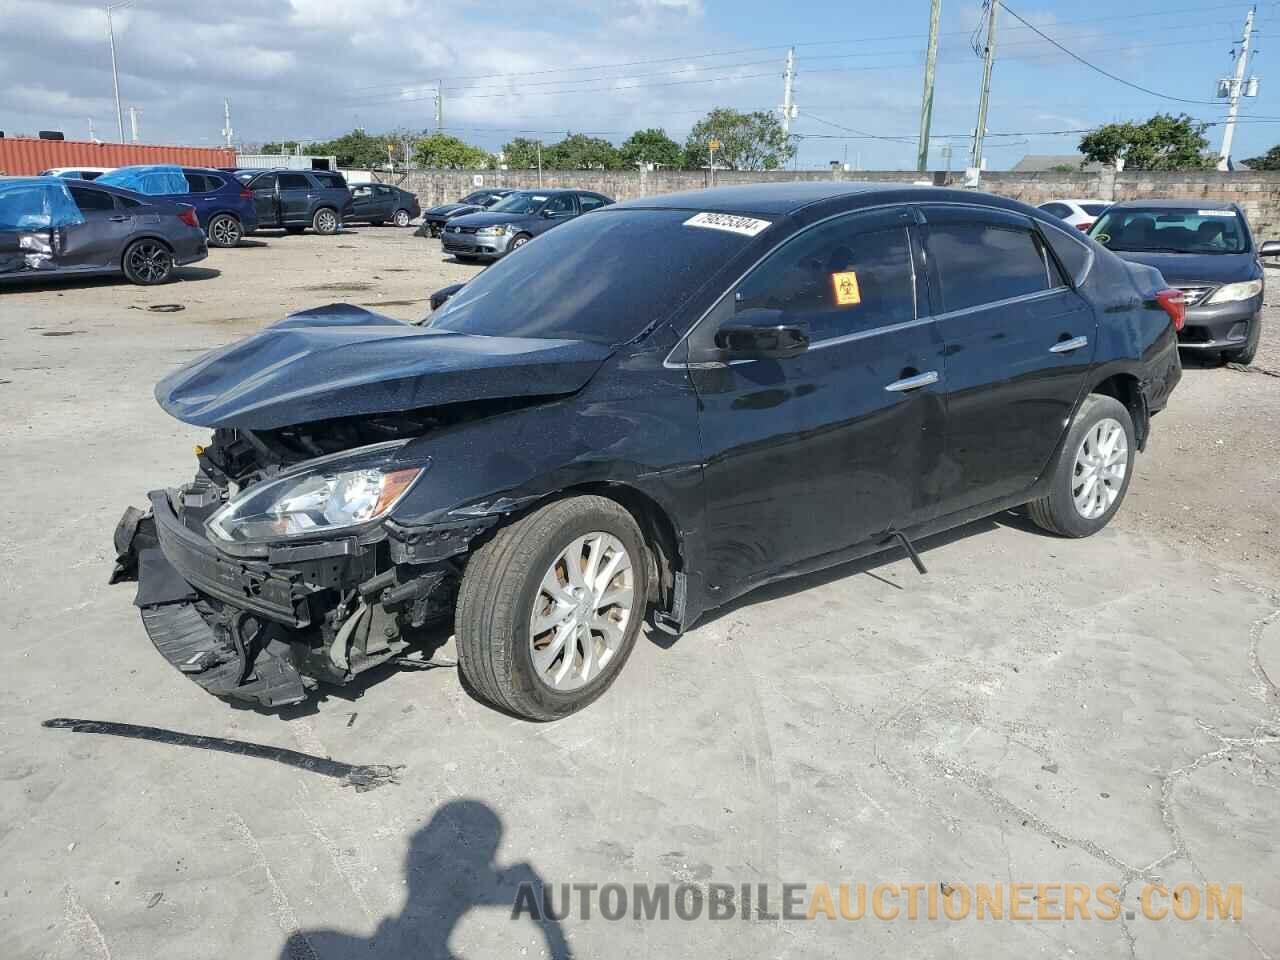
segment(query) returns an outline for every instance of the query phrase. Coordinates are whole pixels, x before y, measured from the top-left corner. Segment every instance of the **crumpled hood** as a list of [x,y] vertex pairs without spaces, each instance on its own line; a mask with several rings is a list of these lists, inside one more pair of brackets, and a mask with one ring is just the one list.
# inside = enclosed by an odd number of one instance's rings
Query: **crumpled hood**
[[1153,267],[1160,271],[1166,282],[1173,284],[1224,283],[1247,281],[1262,274],[1254,253],[1230,254],[1186,254],[1131,251],[1114,251],[1120,258]]
[[612,351],[612,347],[587,341],[475,336],[411,325],[346,303],[299,312],[247,338],[211,352],[176,370],[156,385],[155,396],[161,407],[173,417],[196,426],[256,429],[272,429],[333,418],[403,411],[463,401],[568,394],[584,386]]

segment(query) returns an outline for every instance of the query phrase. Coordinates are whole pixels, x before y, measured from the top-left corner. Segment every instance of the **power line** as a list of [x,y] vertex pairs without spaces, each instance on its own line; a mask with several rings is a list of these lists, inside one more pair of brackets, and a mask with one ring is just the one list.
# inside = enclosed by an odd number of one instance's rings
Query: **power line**
[[1215,101],[1183,98],[1165,94],[1159,92],[1124,79],[1094,64],[1070,50],[1029,22],[1006,4],[1002,3],[1003,9],[1029,29],[1083,65],[1119,83],[1159,98],[1185,103],[1217,105]]

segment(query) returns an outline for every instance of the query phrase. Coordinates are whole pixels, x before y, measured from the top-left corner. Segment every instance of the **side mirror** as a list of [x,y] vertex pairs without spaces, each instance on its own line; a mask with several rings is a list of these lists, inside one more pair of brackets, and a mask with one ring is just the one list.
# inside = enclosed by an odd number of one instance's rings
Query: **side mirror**
[[544,209],[540,215],[545,219],[550,219],[555,217],[558,215],[557,212],[550,209]]
[[783,312],[779,310],[752,308],[739,313],[731,320],[720,327],[715,336],[715,345],[730,354],[732,359],[786,359],[803,353],[810,345],[807,324],[793,320],[785,321]]
[[1260,256],[1265,257],[1280,256],[1280,241],[1274,240],[1269,240],[1262,243],[1259,253]]

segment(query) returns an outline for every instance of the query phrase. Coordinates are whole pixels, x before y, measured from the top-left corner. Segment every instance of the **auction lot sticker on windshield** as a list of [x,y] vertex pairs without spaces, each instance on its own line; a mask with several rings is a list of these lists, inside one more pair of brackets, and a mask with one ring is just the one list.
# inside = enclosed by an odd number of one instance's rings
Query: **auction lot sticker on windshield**
[[1218,216],[1233,217],[1236,215],[1234,210],[1213,210],[1198,210],[1197,215],[1202,217],[1209,216]]
[[684,222],[684,226],[721,230],[754,237],[771,225],[770,221],[729,214],[704,212],[697,214]]

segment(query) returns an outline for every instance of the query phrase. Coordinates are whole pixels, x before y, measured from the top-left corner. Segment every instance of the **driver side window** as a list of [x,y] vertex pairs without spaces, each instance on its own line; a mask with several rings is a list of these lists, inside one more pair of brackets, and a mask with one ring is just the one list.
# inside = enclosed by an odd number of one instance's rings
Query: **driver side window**
[[548,202],[545,209],[547,213],[556,216],[564,216],[572,214],[574,209],[571,195],[567,194],[564,194],[551,198]]
[[905,224],[868,230],[860,230],[857,217],[819,225],[793,239],[768,257],[740,284],[735,296],[736,313],[755,308],[782,311],[784,320],[803,321],[808,325],[811,343],[915,319],[915,287],[909,234]]

